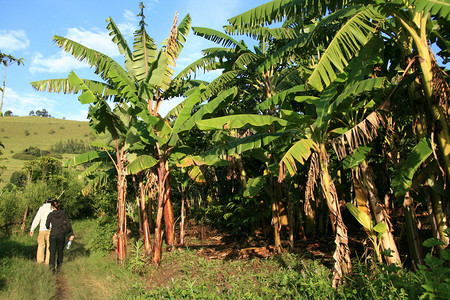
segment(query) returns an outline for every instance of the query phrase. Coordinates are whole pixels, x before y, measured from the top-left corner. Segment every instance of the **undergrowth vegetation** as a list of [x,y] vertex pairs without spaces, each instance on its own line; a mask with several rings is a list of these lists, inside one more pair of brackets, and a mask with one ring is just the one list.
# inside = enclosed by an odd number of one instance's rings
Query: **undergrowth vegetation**
[[[114,253],[96,249],[94,242],[102,229],[93,218],[74,222],[76,239],[70,250],[65,250],[65,262],[61,272],[54,276],[46,267],[35,263],[35,240],[23,235],[13,235],[8,239],[0,240],[0,299],[52,299],[57,295],[63,295],[68,299],[420,299],[448,299],[450,271],[448,250],[442,251],[442,257],[427,255],[426,265],[415,271],[410,271],[396,267],[377,264],[355,259],[353,274],[345,279],[345,284],[336,289],[331,287],[331,269],[319,260],[307,258],[303,253],[287,253],[270,258],[234,259],[209,259],[201,254],[202,245],[194,245],[165,254],[166,259],[160,267],[149,264],[141,240],[134,240],[129,246],[130,250],[126,262],[123,266],[117,265]],[[433,239],[427,243],[434,246]]]

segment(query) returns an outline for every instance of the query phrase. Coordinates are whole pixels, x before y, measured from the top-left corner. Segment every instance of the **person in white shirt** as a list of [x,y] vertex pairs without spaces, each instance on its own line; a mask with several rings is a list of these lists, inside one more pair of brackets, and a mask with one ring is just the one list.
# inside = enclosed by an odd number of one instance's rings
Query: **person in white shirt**
[[30,232],[30,237],[33,237],[34,232],[35,228],[39,225],[39,233],[37,241],[38,245],[37,250],[37,262],[42,263],[49,264],[50,255],[49,248],[49,242],[50,230],[46,228],[46,222],[48,214],[52,211],[51,203],[54,199],[53,197],[49,197],[43,205],[39,209],[35,216],[31,225]]

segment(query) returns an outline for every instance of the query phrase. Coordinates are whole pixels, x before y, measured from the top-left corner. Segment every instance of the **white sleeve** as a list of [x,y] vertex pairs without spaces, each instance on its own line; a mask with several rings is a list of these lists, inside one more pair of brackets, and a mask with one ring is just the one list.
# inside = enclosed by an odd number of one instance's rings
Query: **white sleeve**
[[39,225],[41,217],[41,208],[39,208],[38,212],[36,214],[35,218],[34,218],[32,223],[31,225],[30,232],[34,232],[35,228]]

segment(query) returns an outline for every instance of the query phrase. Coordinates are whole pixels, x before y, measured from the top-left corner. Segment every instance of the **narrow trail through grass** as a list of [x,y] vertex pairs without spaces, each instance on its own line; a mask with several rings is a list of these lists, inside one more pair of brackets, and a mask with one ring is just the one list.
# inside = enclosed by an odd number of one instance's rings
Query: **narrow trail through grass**
[[8,239],[0,240],[0,299],[40,299],[121,299],[120,295],[126,292],[132,284],[144,281],[138,275],[117,264],[114,257],[108,254],[91,252],[89,248],[89,241],[96,225],[95,220],[75,221],[73,225],[76,238],[69,250],[64,249],[64,262],[61,269],[54,275],[46,265],[36,263],[36,239],[23,234],[15,234]]

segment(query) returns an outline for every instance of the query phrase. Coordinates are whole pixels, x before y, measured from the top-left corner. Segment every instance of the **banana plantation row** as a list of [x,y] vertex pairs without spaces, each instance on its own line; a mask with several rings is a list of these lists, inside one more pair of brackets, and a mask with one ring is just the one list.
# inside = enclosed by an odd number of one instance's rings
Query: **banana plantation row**
[[[90,128],[105,142],[95,144],[98,150],[80,155],[69,162],[68,166],[91,162],[84,174],[90,178],[89,188],[98,188],[112,175],[117,182],[117,251],[119,263],[125,259],[127,240],[126,202],[136,200],[126,193],[131,180],[139,191],[140,226],[145,246],[154,263],[161,263],[163,232],[169,246],[176,244],[172,189],[178,189],[183,196],[180,227],[182,243],[185,214],[185,199],[196,184],[203,185],[212,201],[224,196],[241,211],[242,221],[254,229],[262,226],[267,211],[270,215],[275,251],[282,251],[280,232],[287,214],[290,246],[298,238],[305,238],[324,233],[324,222],[331,228],[334,238],[333,285],[337,286],[352,269],[347,229],[341,214],[343,210],[350,212],[365,230],[376,260],[400,265],[402,256],[394,236],[399,230],[390,221],[393,207],[401,207],[409,244],[409,256],[414,264],[421,264],[423,256],[415,210],[419,206],[426,208],[434,237],[442,241],[441,247],[448,245],[447,226],[450,169],[449,94],[448,76],[438,64],[430,44],[435,44],[444,63],[448,62],[450,6],[443,2],[421,0],[397,1],[321,1],[274,0],[229,19],[223,31],[191,26],[191,18],[187,14],[180,22],[176,14],[169,36],[159,48],[147,33],[143,4],[140,5],[140,23],[131,48],[112,19],[106,20],[109,34],[124,58],[124,62],[117,62],[105,55],[66,38],[55,35],[53,42],[79,60],[88,63],[99,77],[99,81],[81,79],[72,71],[67,78],[38,81],[31,84],[38,90],[61,93],[78,93],[80,102],[89,105]],[[190,31],[218,45],[203,51],[203,56],[175,75],[174,68]],[[174,97],[184,97],[184,101],[163,117],[158,113],[161,103]],[[197,80],[196,73],[220,70],[220,75],[210,82]],[[157,203],[154,221],[148,208],[153,197]],[[151,243],[149,222],[155,221],[154,239]],[[238,36],[252,38],[254,46],[250,47]]]

